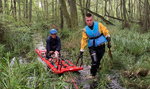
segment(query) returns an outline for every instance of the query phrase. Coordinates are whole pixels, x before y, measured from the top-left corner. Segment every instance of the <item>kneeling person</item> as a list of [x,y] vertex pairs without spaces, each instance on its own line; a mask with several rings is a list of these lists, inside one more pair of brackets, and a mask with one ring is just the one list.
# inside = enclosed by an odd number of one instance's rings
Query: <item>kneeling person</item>
[[46,42],[46,52],[47,50],[46,54],[46,58],[49,59],[53,53],[54,54],[57,55],[57,58],[60,53],[61,47],[61,43],[60,39],[57,35],[57,30],[55,29],[51,29],[49,33],[50,33],[50,34],[47,39]]

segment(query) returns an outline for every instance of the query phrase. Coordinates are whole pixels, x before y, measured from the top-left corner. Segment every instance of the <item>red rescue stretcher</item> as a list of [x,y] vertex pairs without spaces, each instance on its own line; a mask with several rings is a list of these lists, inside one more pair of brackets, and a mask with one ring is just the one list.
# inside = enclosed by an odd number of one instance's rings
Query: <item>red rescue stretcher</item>
[[47,65],[52,71],[53,72],[57,74],[59,74],[70,71],[76,71],[83,70],[83,67],[79,67],[75,65],[71,62],[68,60],[67,60],[60,58],[49,58],[47,61],[46,57],[46,53],[45,55],[46,51],[47,50],[43,50],[35,49],[35,51],[42,60],[43,61],[47,64]]

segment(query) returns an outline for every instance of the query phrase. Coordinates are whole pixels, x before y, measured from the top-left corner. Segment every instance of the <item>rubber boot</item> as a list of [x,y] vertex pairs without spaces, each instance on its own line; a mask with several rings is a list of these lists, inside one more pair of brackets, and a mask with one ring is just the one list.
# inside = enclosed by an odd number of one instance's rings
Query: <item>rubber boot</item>
[[95,76],[97,71],[97,63],[98,63],[97,59],[96,52],[93,52],[91,55],[92,61],[91,72],[92,76]]

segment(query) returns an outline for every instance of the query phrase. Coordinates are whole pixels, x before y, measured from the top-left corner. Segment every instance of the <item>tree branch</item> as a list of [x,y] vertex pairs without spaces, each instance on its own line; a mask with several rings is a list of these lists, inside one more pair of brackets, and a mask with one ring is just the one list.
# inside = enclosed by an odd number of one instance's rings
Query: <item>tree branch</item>
[[105,23],[111,25],[115,25],[113,23],[107,20],[101,15],[88,9],[80,6],[81,5],[77,4],[79,6],[83,9],[84,9],[96,16],[102,19]]
[[101,15],[88,9],[84,8],[85,9],[89,12],[98,17],[102,19],[105,23],[111,25],[115,25],[113,23],[107,20]]
[[[124,19],[119,18],[107,15],[104,15],[110,18],[115,19],[120,21],[124,21]],[[141,22],[139,21],[129,21],[132,23],[141,24]]]
[[124,20],[119,18],[107,15],[104,15],[110,18],[115,19],[120,21],[124,21]]

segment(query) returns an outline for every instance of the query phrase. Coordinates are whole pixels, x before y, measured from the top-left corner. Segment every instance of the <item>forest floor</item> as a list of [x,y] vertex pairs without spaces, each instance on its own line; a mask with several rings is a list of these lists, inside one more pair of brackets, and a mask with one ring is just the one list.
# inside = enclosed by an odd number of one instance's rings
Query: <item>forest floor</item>
[[[63,74],[64,78],[61,80],[64,80],[64,82],[71,83],[73,85],[74,83],[78,86],[83,89],[94,89],[98,87],[98,81],[99,81],[101,80],[97,80],[100,78],[90,79],[92,78],[88,78],[86,77],[90,76],[90,70],[91,66],[89,65],[82,65],[83,68],[84,69],[77,72],[73,72],[69,74],[71,74],[70,76],[67,72],[64,76]],[[126,89],[124,88],[120,85],[118,79],[119,81],[119,77],[117,73],[113,74],[115,75],[109,74],[111,75],[107,75],[107,80],[111,81],[105,86],[109,89]],[[43,35],[39,32],[36,32],[36,34],[33,34],[33,41],[35,49],[45,50],[45,47],[43,41],[44,43],[42,36]],[[46,64],[38,57],[37,56],[38,61],[42,63],[45,67],[46,68],[47,68]],[[67,89],[70,89],[69,86],[63,86]],[[64,56],[66,52],[62,52],[62,56],[64,53]],[[74,80],[74,82],[71,81]],[[98,77],[100,76],[95,76]]]

